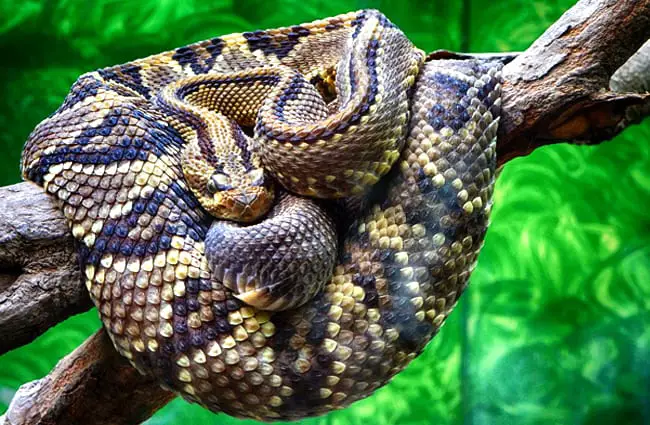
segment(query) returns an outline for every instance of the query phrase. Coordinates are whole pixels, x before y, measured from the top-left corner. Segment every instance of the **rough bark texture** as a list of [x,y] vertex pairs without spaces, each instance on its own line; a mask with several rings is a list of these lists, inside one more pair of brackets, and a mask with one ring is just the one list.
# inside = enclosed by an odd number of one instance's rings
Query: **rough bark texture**
[[[650,114],[650,42],[612,77],[614,73],[650,36],[650,0],[582,0],[564,15],[524,53],[487,55],[505,61],[503,113],[498,145],[500,166],[515,157],[527,154],[537,147],[562,141],[577,143],[598,143],[614,136],[626,126]],[[51,326],[91,306],[79,273],[72,239],[60,213],[53,201],[38,188],[27,182],[0,190],[0,343],[0,353],[27,343]],[[61,361],[47,377],[21,386],[0,424],[134,424],[142,421],[173,398],[173,394],[166,392],[131,368],[113,349],[104,332],[100,331]],[[449,57],[455,55],[448,52],[435,52],[430,57]]]
[[92,305],[82,282],[72,238],[63,215],[49,196],[39,187],[29,182],[0,188],[0,336],[0,354],[28,343],[52,326],[72,315],[88,309]]
[[124,425],[140,423],[173,398],[174,394],[158,387],[152,379],[144,377],[114,350],[108,337],[103,329],[93,335],[74,351],[59,362],[51,373],[44,378],[23,385],[16,394],[5,416],[0,417],[0,424],[5,425],[27,424],[32,425]]
[[610,78],[650,37],[650,0],[583,0],[568,11],[524,52],[504,67],[503,110],[497,155],[503,163],[515,157],[525,155],[540,146],[566,141],[577,143],[597,143],[610,139],[620,132],[626,123],[628,108],[650,103],[650,94],[620,93],[608,90]]

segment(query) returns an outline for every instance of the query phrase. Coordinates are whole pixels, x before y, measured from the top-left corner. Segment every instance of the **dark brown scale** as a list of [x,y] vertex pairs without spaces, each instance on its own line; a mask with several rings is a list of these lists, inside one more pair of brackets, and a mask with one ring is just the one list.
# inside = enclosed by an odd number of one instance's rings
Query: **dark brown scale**
[[[189,66],[195,74],[202,74],[208,72],[214,67],[216,58],[220,55],[224,45],[224,41],[219,38],[213,38],[205,45],[192,47],[188,46],[177,49],[172,57],[172,59],[176,61],[182,66]],[[204,49],[209,55],[201,54],[200,49]]]
[[250,51],[261,50],[267,55],[273,54],[279,59],[285,58],[299,42],[300,38],[308,36],[310,33],[309,29],[299,26],[295,26],[290,28],[286,35],[286,39],[279,38],[275,39],[265,31],[259,31],[242,33],[244,37],[247,41]]
[[98,71],[99,75],[105,80],[119,84],[133,90],[148,99],[151,94],[150,89],[143,84],[142,78],[140,73],[141,69],[138,65],[130,64],[126,64],[112,69]]

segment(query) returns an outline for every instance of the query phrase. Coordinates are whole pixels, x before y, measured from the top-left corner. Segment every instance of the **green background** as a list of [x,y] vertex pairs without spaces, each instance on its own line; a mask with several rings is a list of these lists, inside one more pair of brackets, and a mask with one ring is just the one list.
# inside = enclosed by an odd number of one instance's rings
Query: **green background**
[[[498,182],[492,224],[471,285],[447,323],[422,356],[390,384],[371,397],[343,411],[303,422],[311,424],[576,424],[650,424],[650,245],[650,121],[643,125],[631,128],[616,140],[596,147],[551,146],[508,164]],[[524,49],[574,2],[569,0],[357,1],[333,0],[262,1],[191,0],[95,0],[0,0],[0,186],[19,182],[18,162],[22,145],[30,130],[61,103],[69,87],[81,73],[226,33],[295,24],[360,8],[376,7],[397,23],[420,48],[474,51],[507,51]],[[73,318],[44,334],[34,343],[0,357],[0,413],[4,410],[20,384],[44,376],[54,364],[100,326],[95,310]],[[146,423],[150,425],[182,423],[233,424],[242,422],[175,400]]]

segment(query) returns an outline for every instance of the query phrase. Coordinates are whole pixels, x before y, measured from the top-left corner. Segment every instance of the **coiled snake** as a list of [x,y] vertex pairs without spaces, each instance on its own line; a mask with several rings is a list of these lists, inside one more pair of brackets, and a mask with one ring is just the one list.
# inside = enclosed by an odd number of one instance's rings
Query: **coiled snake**
[[[500,63],[475,60],[423,61],[423,56],[390,21],[377,11],[360,11],[294,27],[225,36],[81,76],[60,108],[33,131],[23,151],[23,176],[40,184],[59,201],[76,239],[88,289],[116,349],[143,373],[155,376],[162,385],[212,410],[264,420],[295,419],[343,407],[374,392],[415,358],[439,329],[465,287],[487,230],[495,172],[495,141],[500,103]],[[268,172],[289,192],[315,197],[337,198],[355,195],[352,202],[311,201],[284,193],[268,217],[247,228],[213,220],[210,214],[249,214],[243,221],[251,221],[271,207],[273,188]],[[329,273],[328,252],[336,256],[333,275],[323,284],[313,283]],[[334,227],[332,213],[341,232],[339,248],[327,227]],[[279,278],[281,290],[265,288],[269,277]],[[287,308],[278,313],[252,306]],[[299,254],[306,263],[295,266]]]

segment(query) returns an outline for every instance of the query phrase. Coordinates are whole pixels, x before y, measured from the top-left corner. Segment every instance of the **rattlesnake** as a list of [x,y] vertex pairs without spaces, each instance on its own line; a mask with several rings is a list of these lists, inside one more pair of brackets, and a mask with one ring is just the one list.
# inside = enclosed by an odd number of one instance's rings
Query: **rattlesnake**
[[[81,76],[60,108],[33,131],[23,151],[22,175],[44,186],[59,202],[76,239],[88,289],[116,349],[140,371],[157,377],[161,385],[214,411],[265,420],[294,419],[341,408],[374,392],[415,358],[439,329],[466,285],[487,229],[496,165],[495,141],[500,105],[500,63],[471,59],[422,62],[424,57],[389,20],[377,12],[365,10],[293,27],[220,37]],[[182,165],[196,125],[173,118],[172,109],[160,94],[179,82],[202,81],[203,91],[221,77],[230,91],[191,98],[184,105],[196,103],[253,129],[253,148],[241,143],[239,155],[259,154],[261,163],[290,192],[325,198],[355,195],[353,201],[312,203],[334,218],[342,231],[333,275],[320,289],[294,292],[291,301],[304,306],[279,312],[262,311],[236,298],[239,287],[213,271],[219,267],[218,232],[234,232],[208,215],[207,176],[197,184]],[[301,91],[292,97],[281,91],[272,99],[239,96],[252,86],[251,80],[232,76],[280,74],[294,72]],[[258,223],[269,238],[283,230],[267,219]],[[319,220],[311,219],[286,231],[303,232]],[[302,108],[318,103],[319,110],[307,120]],[[252,185],[259,173],[239,183]],[[290,218],[306,208],[285,212]],[[246,239],[233,238],[235,249]]]

